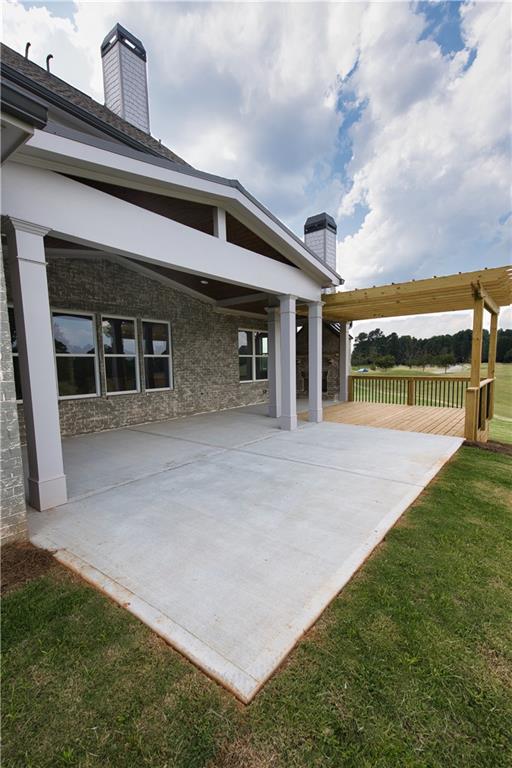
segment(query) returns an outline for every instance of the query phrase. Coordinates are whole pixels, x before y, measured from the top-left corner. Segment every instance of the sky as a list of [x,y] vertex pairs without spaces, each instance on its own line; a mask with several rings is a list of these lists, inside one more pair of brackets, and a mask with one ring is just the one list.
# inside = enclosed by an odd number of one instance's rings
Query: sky
[[[2,4],[2,40],[22,53],[29,39],[31,58],[43,66],[47,53],[53,53],[52,72],[103,102],[100,43],[117,21],[142,40],[147,51],[152,133],[197,168],[237,179],[301,237],[307,216],[326,210],[338,224],[338,268],[349,289],[508,264],[512,253],[511,148],[512,103],[511,44],[511,4],[490,2],[214,3],[180,2],[37,2],[8,0]],[[354,333],[375,328],[421,336],[470,328],[469,312],[356,323]],[[512,310],[501,311],[501,327],[512,327]]]

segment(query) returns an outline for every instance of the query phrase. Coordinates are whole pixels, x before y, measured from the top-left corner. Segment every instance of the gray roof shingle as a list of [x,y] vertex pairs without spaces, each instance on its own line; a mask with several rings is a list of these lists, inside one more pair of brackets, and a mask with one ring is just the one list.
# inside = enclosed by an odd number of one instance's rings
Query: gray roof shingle
[[[35,84],[38,95],[59,107],[66,109],[66,103],[80,112],[83,119],[94,118],[94,122],[97,128],[99,122],[104,124],[105,130],[112,129],[118,134],[118,139],[123,142],[123,135],[131,147],[138,144],[141,151],[147,151],[153,155],[162,157],[184,166],[191,167],[183,159],[156,139],[142,131],[120,117],[105,106],[96,101],[89,96],[53,74],[49,73],[41,67],[2,43],[0,47],[0,57],[2,76],[8,79],[16,76],[20,85],[27,80]],[[31,87],[27,81],[24,85]]]

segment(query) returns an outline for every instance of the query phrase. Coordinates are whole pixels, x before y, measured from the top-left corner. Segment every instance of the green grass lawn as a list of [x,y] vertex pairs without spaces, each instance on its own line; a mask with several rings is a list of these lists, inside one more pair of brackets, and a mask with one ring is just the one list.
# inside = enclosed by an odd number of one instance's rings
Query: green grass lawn
[[249,707],[244,707],[155,636],[135,618],[59,566],[6,595],[3,602],[3,768],[57,768],[61,766],[139,768],[311,768],[498,768],[512,765],[512,477],[511,457],[469,447],[461,449],[327,610]]
[[[490,440],[506,443],[512,443],[512,364],[496,363],[495,414],[490,426]],[[375,375],[380,376],[421,376],[444,375],[444,369],[439,368],[411,369],[405,366],[399,366],[386,370],[369,371],[365,376]],[[449,370],[447,375],[456,376],[470,376],[470,365],[463,365],[454,370]],[[386,400],[391,403],[395,402],[393,390],[389,386],[386,390]],[[481,370],[481,376],[485,377],[488,369],[484,363]],[[357,369],[365,366],[354,366],[351,373],[356,373]],[[437,405],[444,405],[440,400]]]

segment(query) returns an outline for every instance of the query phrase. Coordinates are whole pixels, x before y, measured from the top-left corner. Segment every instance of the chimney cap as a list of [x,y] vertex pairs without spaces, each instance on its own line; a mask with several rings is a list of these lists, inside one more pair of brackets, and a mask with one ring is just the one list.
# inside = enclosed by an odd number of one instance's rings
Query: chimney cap
[[308,217],[304,226],[304,233],[306,234],[327,228],[336,234],[337,230],[337,226],[334,218],[325,212]]
[[146,51],[141,41],[123,27],[121,24],[117,23],[104,39],[101,45],[101,54],[102,59],[110,49],[118,42],[124,45],[146,63],[147,58]]

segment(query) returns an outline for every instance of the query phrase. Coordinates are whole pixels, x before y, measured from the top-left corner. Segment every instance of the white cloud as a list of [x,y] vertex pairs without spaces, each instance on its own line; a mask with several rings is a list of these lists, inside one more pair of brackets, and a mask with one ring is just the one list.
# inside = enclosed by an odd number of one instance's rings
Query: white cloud
[[[405,3],[396,5],[372,4],[363,18],[359,67],[349,82],[359,100],[368,102],[360,122],[352,128],[354,155],[350,168],[354,183],[340,204],[341,234],[344,216],[350,216],[359,203],[370,210],[358,232],[341,240],[339,251],[342,271],[351,287],[507,263],[510,257],[510,220],[505,226],[499,222],[510,208],[510,154],[509,133],[511,124],[510,29],[510,8],[505,4],[477,4],[463,7],[462,29],[469,48],[451,57],[443,56],[435,41],[418,39],[424,23]],[[476,60],[465,71],[470,47],[477,50]]]
[[[502,224],[510,207],[510,8],[505,4],[469,4],[462,7],[462,32],[467,48],[453,56],[444,56],[435,41],[420,38],[426,23],[411,3],[244,3],[74,2],[68,18],[56,17],[56,5],[31,7],[9,0],[3,6],[3,39],[21,53],[27,40],[32,42],[31,57],[43,66],[47,52],[53,53],[52,72],[103,101],[99,47],[104,36],[117,20],[142,39],[148,51],[152,133],[198,168],[237,178],[299,234],[306,216],[321,210],[338,213],[340,270],[347,281],[347,288],[505,263],[509,259],[512,216]],[[365,105],[360,121],[349,128],[354,154],[349,167],[349,184],[337,169],[341,115],[336,109],[340,86],[355,93],[355,101]],[[422,327],[439,328],[439,316],[422,321]],[[355,223],[362,207],[369,211],[359,227]],[[475,61],[466,69],[471,48],[478,52]]]

